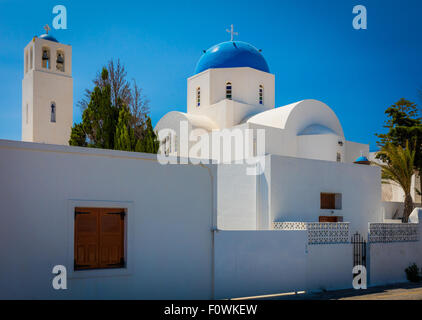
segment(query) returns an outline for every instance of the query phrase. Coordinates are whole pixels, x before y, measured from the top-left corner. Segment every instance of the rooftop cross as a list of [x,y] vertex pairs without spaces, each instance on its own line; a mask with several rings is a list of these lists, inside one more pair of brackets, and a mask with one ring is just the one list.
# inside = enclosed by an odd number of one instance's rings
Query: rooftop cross
[[232,23],[231,25],[231,29],[229,30],[230,29],[226,29],[226,33],[227,32],[231,34],[231,40],[229,41],[233,41],[233,37],[234,35],[238,35],[238,32],[234,32],[234,28]]
[[48,34],[48,33],[51,29],[48,25],[47,23],[43,28],[46,30],[46,34]]

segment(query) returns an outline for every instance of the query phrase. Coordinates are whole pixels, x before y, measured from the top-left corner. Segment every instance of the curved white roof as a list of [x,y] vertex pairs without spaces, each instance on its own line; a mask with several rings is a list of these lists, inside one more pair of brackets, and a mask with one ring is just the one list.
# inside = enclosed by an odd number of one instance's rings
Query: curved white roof
[[316,124],[312,124],[304,129],[304,130],[298,133],[299,136],[304,135],[314,135],[333,134],[337,134],[332,129]]
[[194,128],[202,128],[208,131],[216,130],[219,129],[218,125],[208,117],[200,115],[189,114],[181,112],[176,111],[172,111],[163,116],[156,125],[155,130],[159,130],[161,128],[168,128],[172,127],[174,128],[179,127],[181,121],[185,120]]
[[335,113],[327,105],[320,101],[311,99],[307,99],[281,107],[262,112],[253,116],[245,121],[249,123],[273,127],[290,131],[297,135],[301,134],[305,129],[310,128],[324,127],[340,136],[344,136],[342,127]]

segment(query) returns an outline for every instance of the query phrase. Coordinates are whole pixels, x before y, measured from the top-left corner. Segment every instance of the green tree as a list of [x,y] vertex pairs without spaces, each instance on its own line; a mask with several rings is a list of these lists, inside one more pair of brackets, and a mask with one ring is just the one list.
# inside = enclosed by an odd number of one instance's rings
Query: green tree
[[70,135],[69,145],[74,146],[79,146],[86,147],[87,145],[86,141],[87,137],[86,134],[83,129],[83,124],[81,123],[79,124],[75,124],[71,131],[71,137]]
[[153,130],[150,117],[148,116],[149,110],[149,100],[142,94],[142,90],[137,84],[135,80],[130,84],[126,79],[127,74],[125,68],[118,59],[116,64],[111,60],[96,77],[93,81],[95,86],[93,90],[86,89],[85,96],[79,103],[82,111],[82,122],[73,126],[69,143],[70,145],[109,149],[144,152],[157,153],[158,149],[158,143],[157,138]]
[[106,82],[104,86],[96,86],[92,92],[90,101],[82,116],[82,122],[83,128],[88,138],[87,146],[106,149],[114,149],[114,138],[119,112],[119,107],[111,104],[111,89],[110,85],[107,81],[108,76],[108,72],[106,68],[103,68],[101,75],[102,79]]
[[384,183],[388,183],[388,181],[394,181],[403,189],[405,196],[403,219],[404,222],[408,222],[408,219],[413,209],[413,201],[411,195],[411,182],[414,171],[415,150],[410,148],[407,141],[405,148],[388,143],[384,145],[382,150],[378,152],[379,155],[388,158],[388,162],[382,164],[374,162],[372,163],[382,168],[382,178]]
[[157,136],[153,130],[151,122],[151,119],[148,117],[146,121],[146,128],[142,139],[139,139],[135,147],[135,151],[140,152],[153,153],[157,153],[159,148],[159,142]]
[[130,151],[134,150],[135,139],[134,134],[134,130],[130,127],[131,115],[130,110],[126,107],[122,107],[120,111],[119,116],[118,123],[116,128],[114,149],[119,150]]
[[[384,127],[388,129],[387,134],[375,134],[380,139],[377,143],[380,147],[381,151],[387,144],[391,144],[405,148],[407,141],[415,152],[414,168],[419,174],[420,181],[422,178],[422,120],[420,116],[420,110],[416,104],[403,98],[393,105],[386,109],[385,113],[388,117]],[[388,163],[389,159],[388,154],[380,152],[376,157]],[[416,191],[420,194],[420,189]]]

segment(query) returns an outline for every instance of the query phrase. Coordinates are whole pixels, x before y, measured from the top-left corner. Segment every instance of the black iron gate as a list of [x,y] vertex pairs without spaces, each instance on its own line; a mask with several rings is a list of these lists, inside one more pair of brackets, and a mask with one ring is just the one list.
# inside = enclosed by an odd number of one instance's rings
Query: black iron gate
[[351,242],[353,246],[353,266],[361,265],[366,267],[367,265],[367,257],[366,242],[364,238],[357,231],[353,236],[352,234]]

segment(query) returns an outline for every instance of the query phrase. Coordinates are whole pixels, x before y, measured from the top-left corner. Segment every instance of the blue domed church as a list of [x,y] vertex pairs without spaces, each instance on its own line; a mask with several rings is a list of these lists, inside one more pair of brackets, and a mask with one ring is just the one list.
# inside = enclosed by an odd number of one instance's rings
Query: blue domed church
[[[187,112],[172,111],[168,113],[158,122],[156,127],[164,154],[186,157],[213,159],[223,163],[223,147],[212,150],[212,142],[223,137],[229,140],[236,135],[244,137],[242,152],[237,152],[233,146],[229,146],[231,154],[226,158],[231,161],[269,154],[311,159],[353,163],[362,155],[369,155],[369,145],[346,141],[341,124],[334,111],[323,102],[311,99],[296,102],[286,106],[275,107],[275,75],[271,73],[269,65],[261,51],[249,43],[231,40],[217,44],[204,51],[196,64],[193,75],[187,79]],[[204,137],[209,147],[206,151],[191,152],[193,145]],[[262,129],[261,139],[257,132]],[[183,130],[189,133],[183,134]]]

